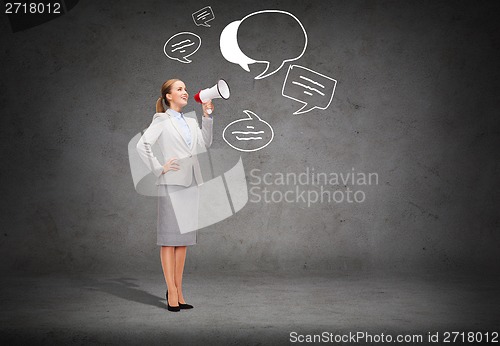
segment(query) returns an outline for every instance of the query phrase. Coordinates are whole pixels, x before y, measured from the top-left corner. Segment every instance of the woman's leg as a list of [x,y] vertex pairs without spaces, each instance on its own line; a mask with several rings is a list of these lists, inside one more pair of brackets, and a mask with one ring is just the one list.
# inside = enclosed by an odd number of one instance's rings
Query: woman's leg
[[175,274],[174,279],[177,290],[178,298],[178,302],[182,304],[186,304],[183,296],[182,289],[182,283],[183,271],[185,262],[187,246],[179,246],[175,248]]
[[161,248],[160,255],[163,271],[169,293],[168,296],[168,304],[171,306],[178,306],[178,298],[177,289],[175,281],[175,264],[176,260],[175,253],[175,246],[162,246]]

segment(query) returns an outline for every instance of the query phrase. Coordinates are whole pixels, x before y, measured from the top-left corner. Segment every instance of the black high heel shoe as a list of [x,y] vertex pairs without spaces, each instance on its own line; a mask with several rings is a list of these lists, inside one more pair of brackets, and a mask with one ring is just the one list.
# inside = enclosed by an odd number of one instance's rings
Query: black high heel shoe
[[176,311],[174,312],[180,311],[180,305],[176,306],[170,306],[168,302],[168,288],[166,292],[167,306],[167,310],[172,311]]
[[[193,305],[187,304],[178,303],[179,305],[179,309],[192,309],[193,307]],[[168,304],[168,288],[166,292],[167,306]]]
[[189,304],[185,304],[179,303],[179,308],[182,309],[192,309],[193,307],[193,306]]

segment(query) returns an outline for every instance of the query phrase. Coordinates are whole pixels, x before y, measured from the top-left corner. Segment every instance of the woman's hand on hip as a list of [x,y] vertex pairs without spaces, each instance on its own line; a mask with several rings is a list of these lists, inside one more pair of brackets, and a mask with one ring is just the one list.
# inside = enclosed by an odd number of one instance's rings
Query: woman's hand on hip
[[208,117],[210,117],[210,114],[213,112],[214,108],[213,104],[211,101],[211,100],[202,104],[203,114],[203,116]]
[[177,162],[177,158],[172,158],[166,162],[163,166],[163,170],[162,174],[164,174],[171,170],[176,171],[180,169],[178,164]]

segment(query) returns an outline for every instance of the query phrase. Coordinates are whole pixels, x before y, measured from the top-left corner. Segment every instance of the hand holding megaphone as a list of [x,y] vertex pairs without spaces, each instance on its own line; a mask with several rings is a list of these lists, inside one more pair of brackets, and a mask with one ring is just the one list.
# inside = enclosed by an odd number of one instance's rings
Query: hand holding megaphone
[[208,101],[202,104],[203,114],[204,116],[208,116],[211,115],[214,109],[214,106],[211,100]]
[[[230,95],[230,90],[228,85],[226,81],[221,78],[213,87],[201,90],[194,96],[195,101],[199,103],[203,104],[212,100],[216,98],[228,99]],[[206,113],[211,114],[212,110],[208,108]]]

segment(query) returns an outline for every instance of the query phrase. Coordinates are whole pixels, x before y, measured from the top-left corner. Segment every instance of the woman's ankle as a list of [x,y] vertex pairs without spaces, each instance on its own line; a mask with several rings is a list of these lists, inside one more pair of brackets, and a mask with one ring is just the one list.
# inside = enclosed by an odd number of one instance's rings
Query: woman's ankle
[[173,289],[171,291],[169,288],[167,292],[169,305],[173,306],[177,306],[178,304],[178,298],[177,291]]

